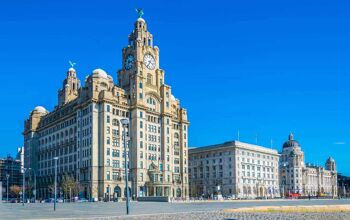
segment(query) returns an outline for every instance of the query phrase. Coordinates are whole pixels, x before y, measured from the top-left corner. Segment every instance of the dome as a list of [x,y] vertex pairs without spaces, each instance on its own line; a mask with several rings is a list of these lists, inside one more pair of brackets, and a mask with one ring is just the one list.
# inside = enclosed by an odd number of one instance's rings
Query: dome
[[145,24],[145,20],[142,18],[138,18],[137,21],[140,22],[144,22]]
[[41,106],[36,106],[38,107],[35,107],[34,111],[36,111],[40,113],[44,113],[43,114],[48,112],[45,108]]
[[113,77],[110,75],[108,75],[108,79],[113,80]]
[[68,72],[76,72],[76,70],[72,67],[70,68],[69,68]]
[[331,157],[330,156],[327,160],[327,162],[335,162],[335,160]]
[[290,139],[283,144],[283,148],[292,148],[299,147],[300,149],[300,145],[295,139],[294,141],[294,137],[292,133],[291,132],[288,139]]
[[175,97],[173,96],[175,95],[171,95],[171,99],[172,101],[176,101]]
[[103,70],[99,68],[97,70],[96,68],[93,72],[93,76],[95,76],[101,78],[108,79],[108,77],[107,73]]

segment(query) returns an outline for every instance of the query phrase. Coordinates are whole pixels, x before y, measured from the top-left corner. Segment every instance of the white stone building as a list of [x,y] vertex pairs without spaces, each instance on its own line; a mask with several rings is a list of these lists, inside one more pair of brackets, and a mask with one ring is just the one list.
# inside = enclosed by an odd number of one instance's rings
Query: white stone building
[[325,163],[325,168],[321,166],[317,166],[309,164],[305,164],[304,158],[304,154],[299,143],[294,138],[293,134],[291,133],[287,141],[283,144],[283,148],[281,154],[280,172],[281,194],[283,196],[292,196],[292,194],[307,196],[337,196],[337,173],[335,161],[330,156]]
[[279,187],[279,178],[278,171],[279,155],[276,150],[237,141],[232,141],[221,144],[189,149],[189,163],[190,195],[193,197],[211,197],[218,194],[225,196],[232,196],[236,198],[272,198],[280,196]]

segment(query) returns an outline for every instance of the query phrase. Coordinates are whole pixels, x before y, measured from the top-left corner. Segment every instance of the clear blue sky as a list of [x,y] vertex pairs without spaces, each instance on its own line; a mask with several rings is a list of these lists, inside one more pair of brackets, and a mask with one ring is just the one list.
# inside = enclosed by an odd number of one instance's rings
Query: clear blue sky
[[0,90],[2,106],[0,113],[0,155],[14,154],[17,146],[23,145],[23,121],[35,106],[40,105],[52,110],[57,101],[57,93],[69,67],[68,60],[78,62],[76,69],[81,80],[95,68],[103,68],[116,79],[116,72],[121,66],[121,50],[127,43],[127,37],[136,19],[135,7],[144,7],[145,18],[161,53],[161,66],[166,72],[166,83],[172,86],[174,94],[188,110],[190,122],[190,146],[201,146],[236,139],[239,129],[242,141],[253,143],[258,135],[258,144],[269,146],[272,137],[274,148],[279,150],[291,130],[306,153],[306,161],[323,165],[329,154],[335,158],[340,172],[350,175],[349,152],[350,136],[350,6],[348,1],[220,1],[114,1],[74,1],[62,0],[58,1],[28,0],[24,1],[1,1],[0,6],[0,45],[1,83]]

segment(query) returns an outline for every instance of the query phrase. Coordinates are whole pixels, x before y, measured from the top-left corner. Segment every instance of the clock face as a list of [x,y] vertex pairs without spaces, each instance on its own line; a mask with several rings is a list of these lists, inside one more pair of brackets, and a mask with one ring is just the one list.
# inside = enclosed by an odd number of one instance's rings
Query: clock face
[[133,55],[131,54],[129,55],[128,55],[125,61],[125,69],[128,70],[132,68],[133,66],[134,60],[135,60]]
[[154,57],[150,54],[146,54],[144,57],[144,63],[148,69],[153,70],[155,67],[155,61]]

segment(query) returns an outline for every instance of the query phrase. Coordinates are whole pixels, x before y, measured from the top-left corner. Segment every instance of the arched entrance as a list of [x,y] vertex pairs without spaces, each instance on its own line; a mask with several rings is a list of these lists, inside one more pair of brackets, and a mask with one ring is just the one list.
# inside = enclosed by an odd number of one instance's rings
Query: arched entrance
[[121,188],[118,186],[117,185],[114,189],[114,197],[117,198],[121,197]]
[[87,198],[88,194],[87,189],[87,187],[84,187],[84,198]]
[[261,197],[265,196],[264,195],[264,188],[262,187],[260,187],[259,192],[260,190],[259,195]]
[[176,191],[176,197],[181,197],[181,189],[179,187]]

